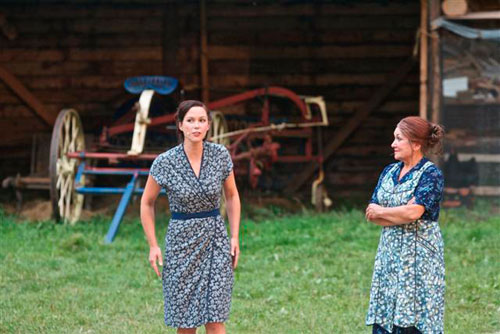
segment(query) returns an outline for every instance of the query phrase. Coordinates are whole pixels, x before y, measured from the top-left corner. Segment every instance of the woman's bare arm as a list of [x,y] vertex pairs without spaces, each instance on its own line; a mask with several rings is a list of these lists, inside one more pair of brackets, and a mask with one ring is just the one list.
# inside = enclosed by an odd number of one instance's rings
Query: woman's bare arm
[[378,225],[385,226],[390,226],[407,224],[412,222],[418,219],[422,216],[425,211],[425,207],[418,204],[414,204],[414,198],[408,204],[400,206],[394,207],[383,207],[377,204],[371,204],[367,207],[366,212],[366,219]]
[[140,213],[142,225],[150,248],[149,261],[155,272],[159,277],[160,275],[157,265],[157,260],[160,266],[162,265],[162,256],[161,251],[158,245],[155,233],[155,202],[161,190],[161,188],[153,178],[153,177],[149,175],[147,181],[141,200]]
[[233,258],[233,268],[236,268],[239,256],[239,230],[241,209],[241,205],[238,191],[236,185],[234,174],[232,171],[227,178],[224,183],[224,193],[230,229],[231,250],[231,254]]

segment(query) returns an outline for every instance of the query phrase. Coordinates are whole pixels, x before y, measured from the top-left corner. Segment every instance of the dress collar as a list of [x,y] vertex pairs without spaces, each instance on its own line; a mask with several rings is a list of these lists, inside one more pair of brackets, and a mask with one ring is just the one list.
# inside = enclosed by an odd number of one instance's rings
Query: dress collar
[[395,172],[393,175],[393,179],[395,183],[402,183],[406,181],[410,176],[410,175],[419,170],[424,166],[427,161],[430,161],[425,157],[423,157],[420,161],[407,172],[401,179],[402,180],[398,180],[398,178],[403,167],[403,162],[401,161],[397,163],[397,167]]

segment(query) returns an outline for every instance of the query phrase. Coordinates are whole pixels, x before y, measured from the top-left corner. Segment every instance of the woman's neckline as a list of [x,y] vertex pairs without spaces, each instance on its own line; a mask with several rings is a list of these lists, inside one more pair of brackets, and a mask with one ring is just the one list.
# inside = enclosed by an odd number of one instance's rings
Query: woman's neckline
[[201,177],[202,172],[203,168],[204,156],[206,148],[205,146],[205,142],[203,141],[201,145],[201,150],[202,150],[201,154],[200,167],[199,166],[198,176],[196,173],[190,160],[185,147],[184,142],[180,144],[182,150],[188,164],[195,178],[199,180]]
[[403,175],[401,174],[405,166],[404,162],[402,161],[399,162],[400,166],[400,168],[397,178],[398,183],[401,183],[406,176],[410,174],[410,172],[416,168],[416,167],[421,165],[424,160],[426,159],[425,156],[422,156],[417,162],[416,164],[409,168],[407,170]]

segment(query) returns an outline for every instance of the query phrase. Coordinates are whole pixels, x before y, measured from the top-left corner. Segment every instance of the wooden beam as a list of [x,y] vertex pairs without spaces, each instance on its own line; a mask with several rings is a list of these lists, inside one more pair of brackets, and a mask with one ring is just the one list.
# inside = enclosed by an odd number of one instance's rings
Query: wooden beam
[[[208,45],[208,56],[210,60],[248,60],[271,59],[280,61],[285,58],[294,59],[342,59],[355,58],[359,59],[372,58],[395,58],[407,56],[412,50],[411,45],[382,45],[364,44],[366,45],[348,46],[336,46],[330,45],[314,47],[314,51],[312,54],[310,46],[267,46],[259,47],[258,51],[249,46],[233,45],[229,46],[225,45]],[[180,48],[179,53],[181,58],[189,56],[189,49],[185,48]]]
[[[431,95],[431,115],[430,120],[434,123],[438,123],[440,120],[441,98],[442,87],[441,76],[440,47],[439,49],[440,41],[439,30],[434,30],[431,34],[431,82],[430,86],[432,90]],[[430,0],[430,22],[440,16],[440,0]]]
[[[175,77],[178,77],[179,69],[179,65],[177,59],[177,51],[179,47],[179,35],[180,37],[178,14],[178,7],[176,2],[167,2],[164,7],[163,11],[162,24],[162,67],[163,75]],[[131,68],[135,68],[135,72],[139,72],[137,62],[130,62]],[[143,62],[146,64],[155,63],[153,62]],[[154,38],[152,38],[153,42]]]
[[427,119],[427,91],[428,65],[427,67],[428,61],[428,36],[428,0],[421,0],[421,11],[420,34],[420,91],[419,110],[419,114],[421,118]]
[[28,105],[32,108],[37,116],[41,118],[48,127],[51,128],[55,122],[56,116],[47,111],[42,102],[25,87],[15,76],[2,66],[0,66],[0,79],[4,81],[6,85],[24,101]]
[[[212,1],[207,13],[211,16],[223,19],[226,17],[233,18],[264,17],[269,16],[273,17],[294,16],[316,16],[319,8],[322,15],[349,16],[372,16],[387,15],[388,12],[392,15],[414,15],[418,10],[418,5],[412,2],[401,4],[394,4],[390,2],[379,4],[357,3],[356,5],[341,4],[306,1],[297,2],[292,5],[285,6],[276,1],[262,2],[258,2],[248,6],[230,6],[226,3],[217,3]],[[189,4],[184,5],[186,12],[190,14]]]
[[[415,63],[415,59],[412,55],[408,60],[399,67],[388,77],[388,81],[374,93],[370,100],[349,119],[346,124],[342,126],[340,131],[327,143],[324,149],[324,161],[331,157],[344,142],[359,126],[388,96],[401,82],[411,70]],[[296,192],[312,175],[318,167],[317,162],[312,162],[295,178],[294,182],[285,189],[285,193]]]
[[200,0],[200,66],[201,74],[202,100],[204,103],[208,103],[210,99],[209,94],[208,64],[207,43],[207,19],[206,0]]

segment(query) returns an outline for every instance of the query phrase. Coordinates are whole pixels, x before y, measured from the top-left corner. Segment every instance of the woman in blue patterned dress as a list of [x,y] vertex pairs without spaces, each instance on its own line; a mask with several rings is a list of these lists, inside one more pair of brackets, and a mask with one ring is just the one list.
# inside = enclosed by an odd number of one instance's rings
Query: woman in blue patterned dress
[[394,140],[392,144],[395,159],[400,161],[388,165],[382,173],[366,211],[366,220],[383,227],[375,260],[370,297],[370,301],[366,324],[373,325],[373,334],[443,334],[445,276],[443,246],[443,241],[438,223],[439,207],[443,189],[443,173],[423,155],[430,151],[440,147],[444,131],[440,125],[433,124],[419,117],[413,116],[401,119],[394,132]]
[[[190,100],[181,103],[177,109],[176,120],[182,143],[159,155],[153,162],[141,202],[141,221],[150,247],[149,262],[158,276],[161,276],[156,263],[162,264],[162,255],[155,236],[154,205],[161,188],[165,189],[168,196],[171,216],[165,241],[164,264],[162,274],[165,309],[165,323],[169,326],[177,328],[177,333],[189,334],[196,333],[196,328],[204,325],[207,334],[225,334],[224,322],[228,319],[230,308],[233,283],[233,271],[237,265],[239,254],[239,243],[240,201],[232,169],[233,165],[229,152],[224,146],[204,141],[210,126],[210,115],[204,104],[198,101]],[[222,189],[225,197],[231,235],[229,240],[224,221],[219,211]]]

